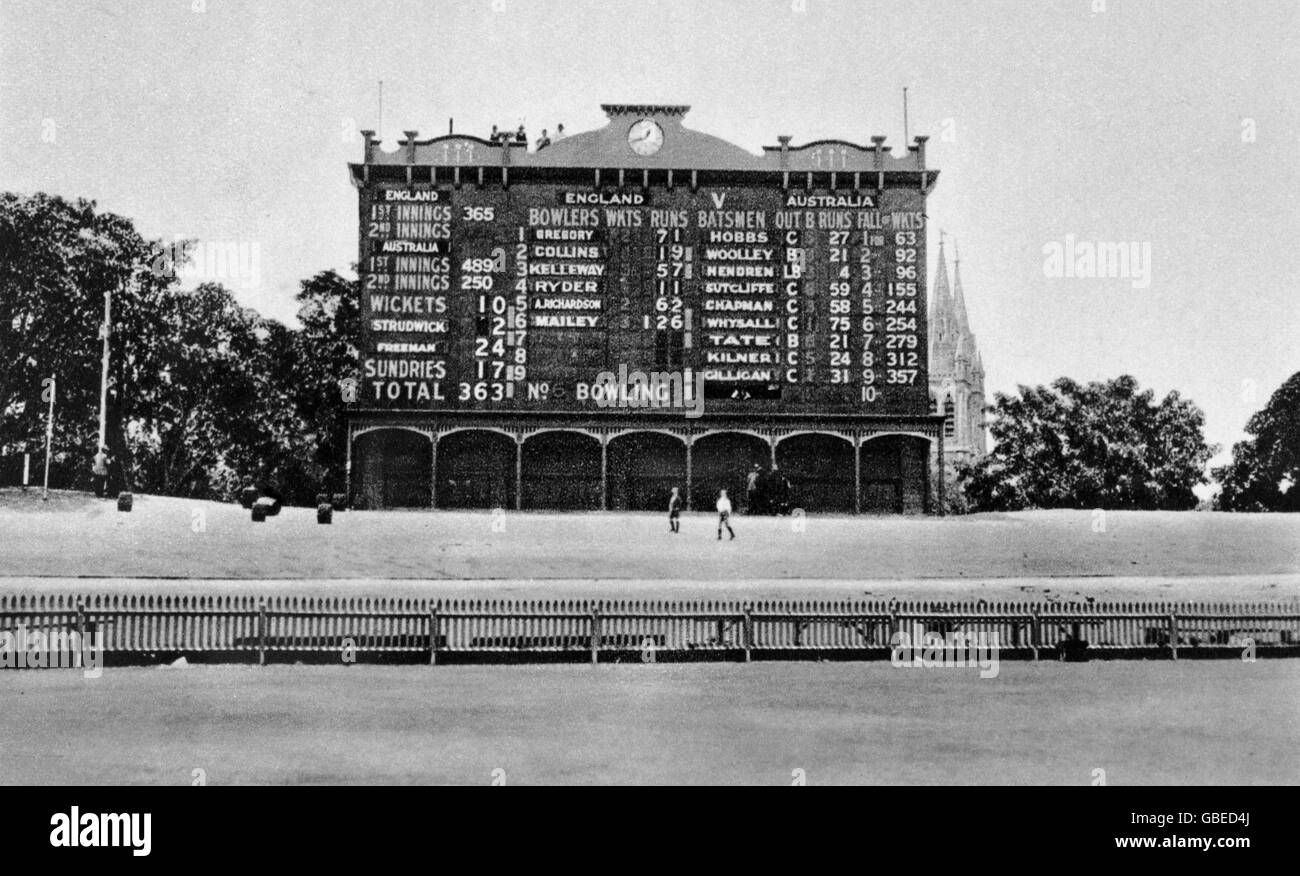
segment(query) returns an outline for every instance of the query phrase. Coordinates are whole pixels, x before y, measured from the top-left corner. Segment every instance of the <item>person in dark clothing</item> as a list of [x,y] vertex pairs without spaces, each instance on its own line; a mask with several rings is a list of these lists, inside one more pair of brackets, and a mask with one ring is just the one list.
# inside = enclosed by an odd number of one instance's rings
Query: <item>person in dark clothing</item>
[[790,509],[792,488],[789,481],[779,470],[775,464],[770,474],[770,480],[772,485],[774,512],[780,514],[787,514]]
[[668,508],[669,514],[670,532],[675,533],[680,533],[680,514],[682,505],[682,501],[677,487],[673,486]]
[[527,144],[527,137],[524,125],[521,123],[516,132],[515,138],[517,143]]
[[758,500],[761,475],[761,465],[755,464],[747,476],[746,485],[746,513],[753,514],[760,513],[761,509],[757,505]]

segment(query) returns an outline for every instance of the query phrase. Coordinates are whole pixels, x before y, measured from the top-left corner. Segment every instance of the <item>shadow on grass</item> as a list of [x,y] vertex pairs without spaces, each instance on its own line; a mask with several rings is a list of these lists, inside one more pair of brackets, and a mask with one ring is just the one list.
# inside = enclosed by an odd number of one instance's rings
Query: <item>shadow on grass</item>
[[67,490],[50,490],[47,500],[42,498],[42,490],[38,487],[30,487],[25,491],[20,487],[0,488],[0,511],[29,512],[80,512],[102,507],[106,509],[114,506],[114,499],[108,498],[98,499],[91,493]]

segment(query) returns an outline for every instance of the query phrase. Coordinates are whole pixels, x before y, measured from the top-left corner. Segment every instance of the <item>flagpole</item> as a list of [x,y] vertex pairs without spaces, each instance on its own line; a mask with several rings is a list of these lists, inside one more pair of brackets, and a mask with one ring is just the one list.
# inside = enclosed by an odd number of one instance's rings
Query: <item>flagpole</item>
[[910,134],[908,120],[908,106],[907,87],[903,87],[903,106],[904,128],[904,147],[908,147],[908,139]]
[[57,384],[56,377],[52,375],[50,379],[50,395],[47,419],[46,442],[43,494],[42,501],[48,501],[50,461],[53,429],[53,419]]
[[108,387],[110,353],[111,309],[111,288],[106,288],[104,294],[104,321],[101,330],[101,336],[103,340],[101,378],[101,391],[99,417],[99,442],[95,449],[96,454],[106,445],[106,407]]

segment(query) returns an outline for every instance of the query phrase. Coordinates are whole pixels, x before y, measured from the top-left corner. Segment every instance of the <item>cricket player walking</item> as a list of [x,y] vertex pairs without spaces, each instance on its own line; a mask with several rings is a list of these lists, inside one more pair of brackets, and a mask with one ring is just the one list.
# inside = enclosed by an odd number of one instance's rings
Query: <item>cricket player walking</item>
[[716,506],[719,515],[718,532],[718,540],[722,540],[722,530],[724,525],[730,535],[731,540],[735,538],[735,534],[729,523],[729,518],[732,511],[732,506],[725,489],[720,491]]

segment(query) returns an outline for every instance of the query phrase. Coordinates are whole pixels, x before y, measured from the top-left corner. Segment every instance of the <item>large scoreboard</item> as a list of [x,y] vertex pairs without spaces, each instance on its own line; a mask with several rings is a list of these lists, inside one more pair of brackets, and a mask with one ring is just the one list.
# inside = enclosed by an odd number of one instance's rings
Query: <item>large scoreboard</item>
[[943,507],[943,484],[928,474],[943,467],[943,418],[930,412],[926,291],[926,200],[938,174],[925,163],[924,136],[895,154],[878,135],[867,144],[825,139],[796,146],[784,135],[757,153],[684,125],[685,106],[605,104],[609,124],[549,143],[454,133],[420,140],[415,130],[390,149],[366,131],[364,162],[348,166],[359,193],[360,373],[349,406],[349,486],[366,507],[408,506],[658,510],[677,487],[690,509],[711,507],[723,489],[750,508],[753,483],[787,484],[786,498],[804,510],[918,512]]
[[456,185],[388,180],[360,187],[363,364],[357,405],[381,409],[488,411],[581,411],[605,408],[662,410],[671,407],[757,413],[784,411],[913,415],[927,410],[924,193],[916,187],[839,189],[787,187],[775,182],[738,180],[724,185],[589,185],[542,181]]

